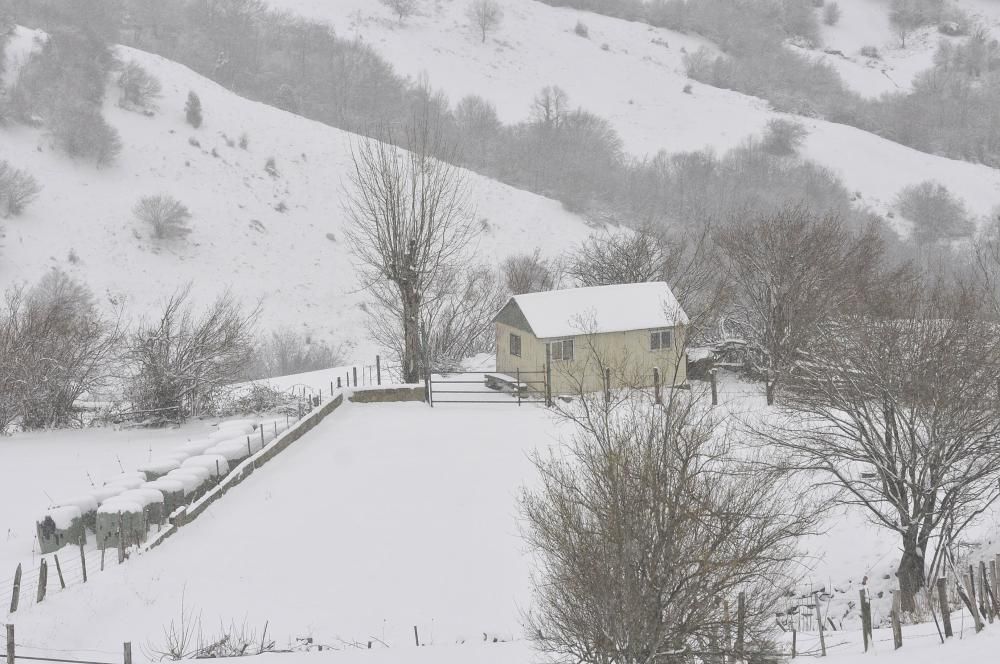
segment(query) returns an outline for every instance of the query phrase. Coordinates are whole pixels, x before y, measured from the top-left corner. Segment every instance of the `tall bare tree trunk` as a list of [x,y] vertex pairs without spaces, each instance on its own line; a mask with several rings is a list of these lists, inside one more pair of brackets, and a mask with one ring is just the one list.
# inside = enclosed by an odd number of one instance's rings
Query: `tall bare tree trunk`
[[402,303],[402,317],[404,342],[403,353],[403,378],[405,383],[416,383],[420,381],[422,365],[421,359],[420,318],[420,296],[410,284],[410,282],[401,282],[399,286]]
[[897,571],[897,576],[900,588],[901,610],[905,612],[915,612],[915,595],[925,587],[925,565],[926,545],[921,546],[915,534],[906,533],[903,538],[903,551]]

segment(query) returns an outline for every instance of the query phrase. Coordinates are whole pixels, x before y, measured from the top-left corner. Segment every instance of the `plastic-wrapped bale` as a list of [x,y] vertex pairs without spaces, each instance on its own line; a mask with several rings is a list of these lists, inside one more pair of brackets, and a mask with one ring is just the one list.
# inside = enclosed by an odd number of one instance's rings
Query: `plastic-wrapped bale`
[[171,453],[184,453],[187,457],[196,456],[204,454],[206,450],[216,445],[220,440],[211,438],[206,438],[190,441],[179,446]]
[[136,471],[131,473],[125,473],[108,479],[103,485],[113,487],[121,487],[125,490],[129,490],[137,488],[147,481],[146,474],[140,471]]
[[146,529],[144,507],[141,502],[124,499],[119,495],[106,501],[98,509],[96,534],[98,547],[102,549],[119,547],[120,539],[119,535],[124,533],[126,544],[136,543],[136,534],[143,533],[143,539]]
[[84,529],[82,513],[78,507],[70,505],[50,508],[41,519],[36,522],[37,533],[40,547],[43,554],[55,552],[67,544],[78,544],[84,536]]
[[[119,496],[122,500],[138,502],[143,505],[147,528],[154,524],[161,526],[165,518],[165,514],[164,497],[162,492],[158,490],[149,488],[141,488],[128,491]],[[141,540],[145,539],[143,532]]]
[[194,467],[199,467],[209,471],[210,477],[216,478],[228,474],[229,470],[228,462],[225,457],[217,454],[205,454],[192,457],[184,461],[181,468]]
[[197,466],[190,466],[186,467],[182,466],[181,468],[170,472],[162,479],[169,479],[181,482],[184,486],[184,498],[186,501],[195,500],[201,496],[207,489],[210,485],[210,475],[207,469]]
[[[163,497],[163,516],[165,520],[168,517],[179,507],[185,503],[185,483],[180,479],[165,476],[144,485],[140,489],[152,489],[161,492]],[[194,488],[198,488],[196,484]]]
[[205,452],[206,455],[218,455],[224,457],[230,467],[234,467],[247,458],[253,453],[260,450],[261,446],[259,440],[254,445],[254,436],[223,440]]
[[86,536],[86,529],[94,530],[96,523],[96,513],[100,503],[98,497],[92,494],[84,494],[68,499],[60,500],[59,507],[74,506],[80,509],[84,527],[84,536]]
[[159,457],[139,467],[139,470],[144,473],[149,482],[164,476],[170,471],[179,468],[183,460],[171,455],[163,457]]

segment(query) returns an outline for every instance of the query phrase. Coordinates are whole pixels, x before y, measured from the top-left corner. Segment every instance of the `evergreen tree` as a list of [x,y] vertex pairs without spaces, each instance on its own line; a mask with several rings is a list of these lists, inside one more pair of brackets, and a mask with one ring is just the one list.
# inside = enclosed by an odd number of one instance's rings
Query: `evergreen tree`
[[200,127],[203,121],[201,100],[193,91],[189,93],[185,108],[187,122],[196,129]]

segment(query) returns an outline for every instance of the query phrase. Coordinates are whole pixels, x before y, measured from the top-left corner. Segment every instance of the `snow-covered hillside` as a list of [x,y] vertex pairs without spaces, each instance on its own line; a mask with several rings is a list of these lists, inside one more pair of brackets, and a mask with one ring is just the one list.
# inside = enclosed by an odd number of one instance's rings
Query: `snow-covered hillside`
[[[345,216],[342,203],[353,135],[237,96],[177,64],[143,52],[119,48],[121,60],[135,60],[161,80],[164,91],[154,118],[117,107],[117,89],[109,90],[104,116],[120,132],[124,149],[116,165],[99,170],[93,163],[75,162],[53,148],[46,132],[13,124],[0,128],[0,157],[33,174],[45,189],[23,216],[0,221],[0,289],[18,280],[32,280],[56,265],[86,281],[100,298],[127,299],[131,315],[147,312],[175,289],[193,280],[198,298],[208,299],[228,287],[247,303],[263,300],[263,327],[305,327],[331,340],[363,342],[365,334],[358,303],[363,301],[345,239]],[[541,247],[544,253],[558,254],[590,233],[583,222],[553,201],[470,174],[469,187],[484,231],[477,254],[495,262],[510,253]],[[131,212],[141,195],[171,194],[191,209],[193,231],[184,242],[157,243]],[[201,96],[206,121],[198,131],[185,124],[183,106],[190,90]],[[36,46],[35,33],[21,29],[9,49],[14,60]],[[276,159],[277,178],[264,171],[269,157]],[[250,139],[246,151],[237,146],[243,133]],[[358,353],[371,362],[373,349]]]
[[[444,90],[454,102],[468,94],[480,95],[496,104],[500,118],[509,123],[527,118],[533,97],[546,85],[558,85],[568,92],[571,103],[610,119],[631,153],[642,156],[662,149],[672,152],[713,148],[722,150],[735,146],[776,116],[762,100],[690,81],[684,74],[683,56],[709,44],[700,37],[565,8],[554,8],[533,0],[504,0],[504,22],[483,44],[466,17],[467,2],[460,0],[423,2],[423,13],[399,23],[382,4],[368,0],[268,0],[273,7],[331,23],[339,34],[365,39],[400,72],[415,78],[426,73],[432,86]],[[925,154],[849,126],[802,118],[809,132],[802,154],[834,170],[874,211],[886,211],[901,188],[927,180],[937,180],[964,199],[974,214],[987,215],[1000,199],[1000,172],[987,167]],[[893,39],[886,15],[887,0],[859,0],[843,4],[845,27],[861,41]],[[875,22],[865,13],[865,30],[857,33],[850,27],[862,9],[884,17]],[[857,44],[838,41],[840,31],[827,34],[832,48],[854,49]],[[854,75],[886,78],[880,71],[860,65]],[[578,20],[590,30],[587,39],[573,32]],[[906,77],[923,68],[923,63],[914,61]],[[691,95],[682,92],[688,83],[693,84]]]

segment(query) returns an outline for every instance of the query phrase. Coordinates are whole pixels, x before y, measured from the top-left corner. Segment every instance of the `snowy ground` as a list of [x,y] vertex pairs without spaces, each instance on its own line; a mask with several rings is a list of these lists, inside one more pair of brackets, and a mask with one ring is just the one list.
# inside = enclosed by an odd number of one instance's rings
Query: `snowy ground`
[[[663,150],[674,152],[711,148],[723,151],[760,132],[770,118],[778,117],[763,100],[693,82],[684,74],[683,55],[709,43],[699,37],[567,8],[556,8],[531,0],[504,0],[505,20],[484,45],[465,18],[466,1],[446,0],[424,3],[424,12],[400,25],[382,5],[368,0],[268,0],[270,6],[331,23],[339,34],[366,40],[401,73],[416,78],[426,74],[432,86],[445,92],[454,103],[467,94],[478,94],[493,102],[505,123],[528,118],[532,99],[546,85],[558,85],[567,91],[571,102],[610,120],[622,137],[627,151],[639,156]],[[990,168],[919,152],[852,127],[799,117],[809,131],[802,154],[838,173],[850,190],[861,193],[861,202],[878,212],[888,211],[901,188],[926,180],[938,180],[965,200],[973,214],[986,215],[993,209],[1000,194],[1000,172]],[[889,43],[893,37],[885,14],[888,0],[856,0],[842,3],[845,24],[858,43],[875,39]],[[937,33],[929,31],[924,48],[901,53],[890,76],[905,81],[931,61]],[[843,71],[846,80],[874,92],[871,80],[886,79],[880,71],[862,64]],[[842,30],[824,33],[833,48],[860,49]],[[578,37],[572,30],[579,19],[589,27],[589,38]],[[863,23],[866,29],[855,32],[853,22]],[[693,84],[693,94],[682,93],[688,83]],[[891,64],[895,55],[890,47],[887,57]],[[817,57],[832,58],[817,50]]]
[[[155,308],[176,289],[194,280],[197,298],[210,299],[228,288],[250,306],[262,299],[262,328],[290,325],[335,343],[356,342],[357,359],[372,363],[376,350],[365,345],[361,292],[345,237],[346,221],[342,203],[354,135],[237,96],[180,65],[146,53],[123,48],[117,54],[123,61],[134,59],[160,79],[164,91],[154,118],[117,107],[118,90],[110,85],[104,116],[120,132],[124,148],[117,165],[99,170],[90,162],[75,162],[53,148],[47,132],[14,124],[0,128],[0,157],[33,174],[44,187],[43,195],[20,217],[0,221],[0,292],[16,281],[33,281],[50,268],[59,267],[87,282],[102,303],[125,302],[130,316],[137,317]],[[499,263],[507,254],[540,248],[544,254],[557,255],[589,234],[591,228],[556,202],[470,174],[470,196],[476,208],[475,223],[484,230],[475,251],[480,260]],[[130,212],[140,196],[162,193],[174,195],[192,211],[192,232],[185,242],[155,242]],[[199,93],[206,122],[198,131],[185,124],[183,108],[189,89]],[[33,31],[20,30],[8,51],[14,64],[37,45]],[[279,176],[265,174],[265,161],[274,156]],[[247,151],[229,144],[245,133],[250,141]],[[8,66],[8,83],[17,65]]]
[[[182,600],[189,612],[200,613],[209,631],[222,621],[264,626],[283,648],[307,637],[342,652],[288,657],[288,663],[497,662],[541,662],[526,643],[491,643],[523,639],[522,614],[530,605],[529,560],[518,532],[516,499],[521,487],[534,481],[529,452],[555,443],[567,430],[542,406],[490,405],[440,405],[434,409],[415,403],[378,405],[347,404],[160,547],[92,577],[90,583],[61,591],[52,587],[43,605],[23,605],[15,618],[20,642],[42,648],[24,651],[45,656],[45,646],[78,653],[111,651],[127,639],[147,650],[162,639],[162,628],[179,617]],[[807,555],[801,586],[835,590],[829,615],[846,631],[830,633],[828,643],[836,661],[853,662],[860,649],[854,616],[842,617],[866,575],[873,594],[888,590],[897,552],[892,538],[870,527],[860,512],[832,512],[827,532],[802,543]],[[44,470],[46,456],[65,454],[75,437],[82,444],[95,439],[93,431],[15,437],[0,444],[0,456],[13,450]],[[909,628],[907,656],[892,656],[885,631],[875,635],[878,654],[900,662],[936,662],[932,624]],[[757,386],[726,379],[721,390],[724,406],[740,416],[763,411],[763,396]],[[33,474],[26,474],[20,491],[0,495],[3,522],[22,530],[31,528],[33,513],[21,496],[34,490]],[[964,618],[966,641],[948,644],[954,661],[987,662],[980,656],[996,646],[997,633],[970,640],[971,619]],[[80,466],[133,445],[137,459],[150,444],[144,432],[141,444],[109,431],[104,452],[80,457]],[[69,479],[83,474],[68,459],[60,472]],[[193,431],[162,432],[161,446]],[[370,642],[376,650],[359,652],[350,644]],[[802,633],[799,648],[808,651],[812,634]],[[413,647],[414,624],[426,649]],[[977,533],[990,533],[997,523],[988,521]],[[875,601],[875,620],[882,618],[882,603]]]

